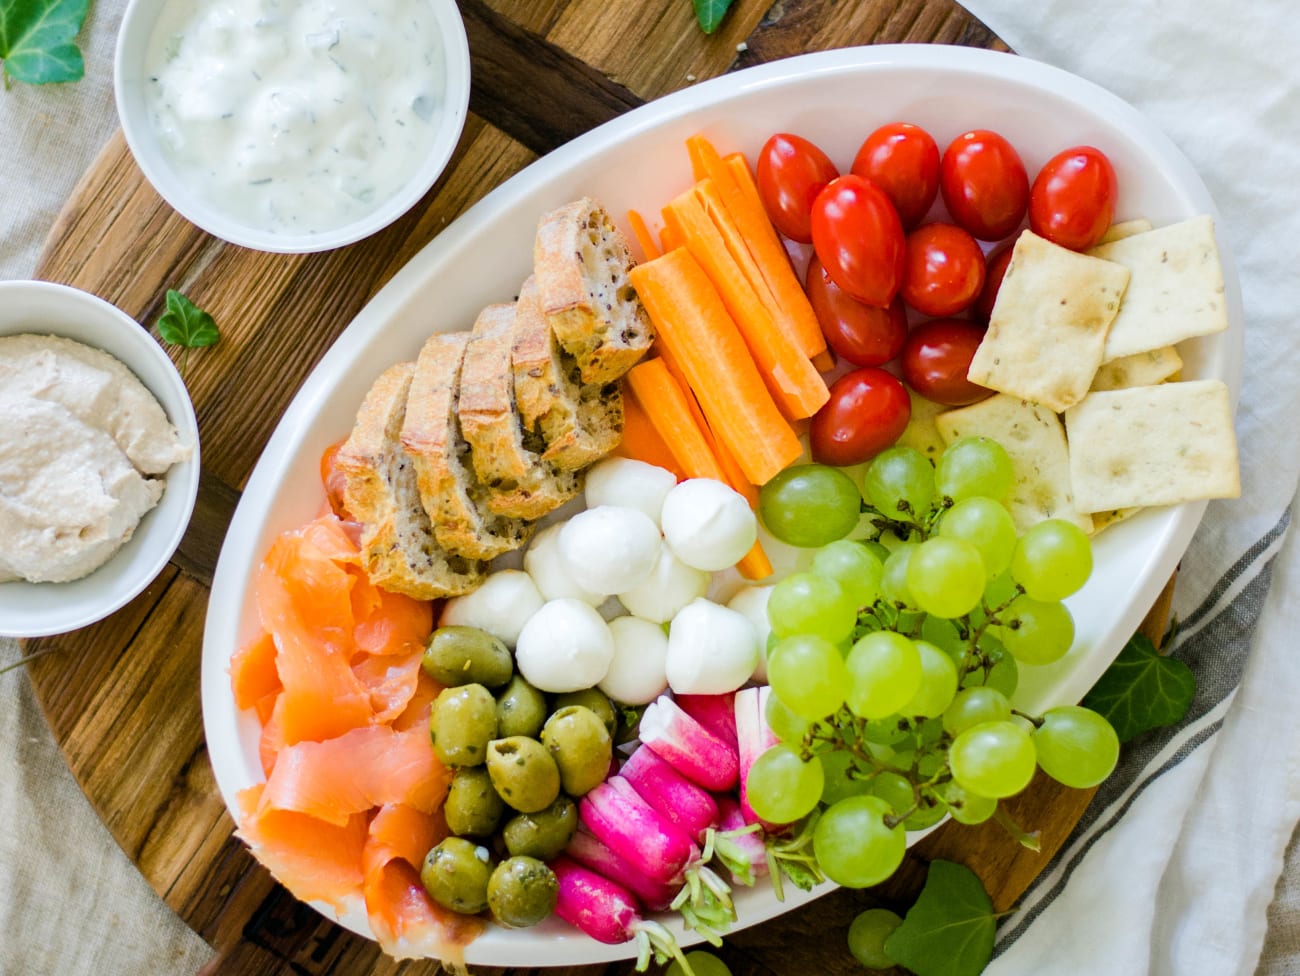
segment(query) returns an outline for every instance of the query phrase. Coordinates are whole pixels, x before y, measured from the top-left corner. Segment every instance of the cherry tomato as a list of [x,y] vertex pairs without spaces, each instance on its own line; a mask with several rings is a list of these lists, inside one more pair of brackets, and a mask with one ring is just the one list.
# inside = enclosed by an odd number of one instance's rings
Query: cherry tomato
[[941,162],[940,187],[944,202],[955,221],[976,238],[987,241],[999,240],[1012,232],[1023,220],[1028,206],[1029,182],[1025,168],[1017,152],[1005,138],[989,130],[973,130],[957,137],[944,152]]
[[810,260],[806,276],[805,290],[828,343],[835,355],[856,366],[880,366],[895,358],[901,351],[907,335],[906,313],[901,297],[897,296],[887,308],[866,305],[849,296],[830,279],[815,254]]
[[764,207],[777,230],[787,238],[803,243],[812,243],[810,220],[812,204],[824,186],[839,175],[838,169],[819,147],[804,138],[792,134],[778,133],[769,138],[757,157],[757,184]]
[[911,123],[897,122],[882,126],[870,134],[859,149],[851,167],[851,172],[874,182],[884,191],[894,205],[906,230],[916,226],[932,205],[938,192],[940,159],[937,143],[927,131]]
[[957,319],[936,319],[918,325],[910,332],[901,357],[903,377],[913,390],[925,398],[944,405],[959,406],[976,402],[989,396],[993,391],[967,380],[967,374],[972,358],[984,335],[984,328],[969,321]]
[[812,417],[809,432],[813,459],[818,462],[838,466],[847,466],[863,462],[893,444],[906,428],[911,412],[910,399],[904,386],[893,374],[876,367],[865,367],[845,374],[831,385],[829,401]]
[[1000,245],[986,256],[986,270],[983,287],[972,309],[973,316],[977,321],[988,324],[1006,269],[1010,262],[1016,239],[1012,238]]
[[1031,189],[1029,207],[1030,228],[1037,234],[1065,248],[1080,251],[1096,245],[1112,222],[1118,193],[1118,185],[1114,168],[1105,154],[1089,145],[1066,149],[1048,161],[1036,176]]
[[905,268],[901,291],[904,301],[913,308],[925,315],[938,317],[954,315],[970,306],[980,294],[985,278],[985,264],[983,252],[973,237],[956,225],[945,223],[930,223],[917,228],[906,239]]
[[859,176],[849,174],[835,179],[824,188],[814,201],[811,222],[814,249],[831,279],[852,297],[869,305],[887,307],[896,295],[902,279],[904,254],[904,233],[897,213],[886,194],[873,183]]

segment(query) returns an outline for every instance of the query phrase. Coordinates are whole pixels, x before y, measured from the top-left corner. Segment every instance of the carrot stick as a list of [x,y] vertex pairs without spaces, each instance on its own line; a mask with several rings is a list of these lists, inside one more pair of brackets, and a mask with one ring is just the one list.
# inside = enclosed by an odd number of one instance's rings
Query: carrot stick
[[686,144],[692,172],[693,180],[698,181],[707,177],[709,173],[709,168],[713,161],[707,157],[713,149],[712,145],[704,137],[697,135],[687,139]]
[[683,246],[685,242],[682,242],[679,235],[675,233],[673,228],[669,226],[665,226],[661,231],[660,238],[663,254]]
[[753,287],[695,192],[688,191],[669,203],[664,212],[665,220],[683,240],[693,256],[706,271],[740,330],[773,398],[787,419],[794,420],[810,417],[830,398],[826,383],[789,333],[782,330]]
[[660,256],[661,252],[652,234],[640,213],[635,210],[628,210],[627,218],[635,238],[643,251],[643,260],[651,260]]
[[720,296],[697,261],[681,247],[631,270],[631,280],[658,330],[661,342],[678,362],[716,437],[730,449],[750,484],[762,485],[802,455],[802,449],[793,428],[781,415]]
[[621,456],[646,462],[670,470],[680,481],[687,476],[680,466],[668,445],[658,431],[645,408],[630,387],[625,385],[623,392],[624,420],[623,438],[615,453]]

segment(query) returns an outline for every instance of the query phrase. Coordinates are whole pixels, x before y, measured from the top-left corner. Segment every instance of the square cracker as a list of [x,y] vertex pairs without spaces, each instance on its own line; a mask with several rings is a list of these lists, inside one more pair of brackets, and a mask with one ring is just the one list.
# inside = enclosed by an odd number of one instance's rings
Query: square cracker
[[1091,386],[1091,391],[1100,391],[1154,385],[1170,378],[1182,369],[1183,361],[1173,346],[1167,346],[1104,363],[1097,371]]
[[1228,388],[1219,380],[1197,380],[1095,393],[1066,413],[1071,479],[1078,508],[1090,512],[1137,506],[1169,505],[1197,499],[1237,497],[1240,493],[1237,449]]
[[1108,243],[1154,229],[1152,223],[1147,218],[1136,218],[1112,224],[1103,235],[1099,243]]
[[1223,274],[1211,216],[1204,215],[1095,247],[1088,254],[1126,266],[1133,274],[1122,306],[1110,329],[1103,353],[1103,362],[1177,343],[1183,339],[1220,332],[1228,327]]
[[999,394],[972,405],[948,411],[936,417],[935,423],[947,444],[963,436],[986,436],[1000,443],[1010,456],[1013,467],[1013,486],[1005,503],[1020,533],[1046,518],[1060,518],[1074,523],[1086,532],[1092,532],[1092,518],[1075,507],[1071,490],[1069,459],[1064,429],[1058,416],[1051,410],[1020,398]]
[[1107,331],[1119,308],[1130,274],[1124,266],[1070,251],[1025,230],[1017,240],[984,337],[973,358],[967,376],[974,383],[1062,411],[1086,396],[1102,357]]

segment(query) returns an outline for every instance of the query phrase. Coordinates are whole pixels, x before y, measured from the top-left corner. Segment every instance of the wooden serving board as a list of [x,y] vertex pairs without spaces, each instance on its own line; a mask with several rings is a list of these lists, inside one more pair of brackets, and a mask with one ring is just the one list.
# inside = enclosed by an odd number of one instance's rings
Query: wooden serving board
[[[102,623],[72,634],[29,642],[31,678],[55,736],[75,776],[114,837],[167,904],[218,951],[210,972],[236,974],[432,974],[442,971],[436,962],[394,964],[368,942],[328,922],[281,889],[235,839],[211,772],[202,732],[199,698],[201,641],[209,589],[218,551],[243,485],[286,405],[332,341],[396,270],[470,204],[534,159],[606,120],[666,93],[737,68],[815,50],[883,42],[932,42],[1007,49],[953,0],[738,0],[717,35],[706,37],[695,27],[690,0],[460,0],[474,62],[471,113],[451,167],[420,205],[384,233],[340,251],[310,256],[274,256],[222,244],[181,219],[149,188],[118,134],[105,147],[50,232],[37,276],[97,293],[145,323],[157,322],[168,287],[176,287],[214,315],[223,332],[219,345],[190,355],[187,380],[200,422],[204,469],[194,521],[171,563],[138,599]],[[834,893],[799,911],[731,937],[722,953],[736,974],[850,973],[860,971],[845,948],[844,933],[853,914],[871,904],[906,905],[919,889],[927,858],[962,860],[981,875],[999,910],[1010,907],[1060,846],[1090,798],[1043,779],[1007,806],[1020,822],[1040,830],[1043,852],[1032,855],[996,827],[946,826],[917,846],[905,867],[885,890]],[[554,971],[571,974],[629,974],[630,962]]]

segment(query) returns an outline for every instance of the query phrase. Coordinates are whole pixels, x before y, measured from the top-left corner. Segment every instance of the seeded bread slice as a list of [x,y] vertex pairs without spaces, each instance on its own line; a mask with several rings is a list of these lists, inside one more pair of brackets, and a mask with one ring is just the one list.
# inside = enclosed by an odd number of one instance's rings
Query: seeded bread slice
[[617,384],[583,383],[575,359],[562,349],[541,310],[534,277],[529,277],[521,288],[517,303],[512,359],[516,404],[523,428],[541,436],[547,446],[541,457],[563,470],[579,470],[604,456],[621,442],[623,422],[622,396]]
[[531,523],[495,514],[487,508],[487,491],[478,481],[469,458],[470,447],[462,435],[456,408],[463,356],[470,337],[468,332],[436,334],[428,338],[419,355],[407,401],[400,441],[414,462],[421,501],[431,520],[436,539],[445,549],[468,557],[487,560],[523,546],[532,535]]
[[377,587],[427,600],[463,594],[477,587],[485,577],[486,563],[447,552],[436,540],[430,520],[421,502],[414,465],[399,441],[415,364],[405,362],[389,368],[375,381],[362,404],[353,431],[337,455],[336,463],[345,476],[345,499],[348,511],[362,523],[362,554],[368,574]]
[[534,268],[542,309],[564,349],[576,358],[584,381],[604,385],[618,379],[644,356],[653,341],[653,327],[627,276],[634,264],[627,241],[607,213],[595,200],[584,198],[546,213],[541,219],[534,245]]
[[540,456],[545,451],[545,440],[522,427],[516,407],[511,357],[516,313],[515,303],[488,305],[477,317],[463,360],[457,410],[464,436],[470,446],[472,463],[479,481],[488,489],[487,506],[494,513],[515,518],[538,519],[577,495],[582,483],[579,472],[560,470]]

